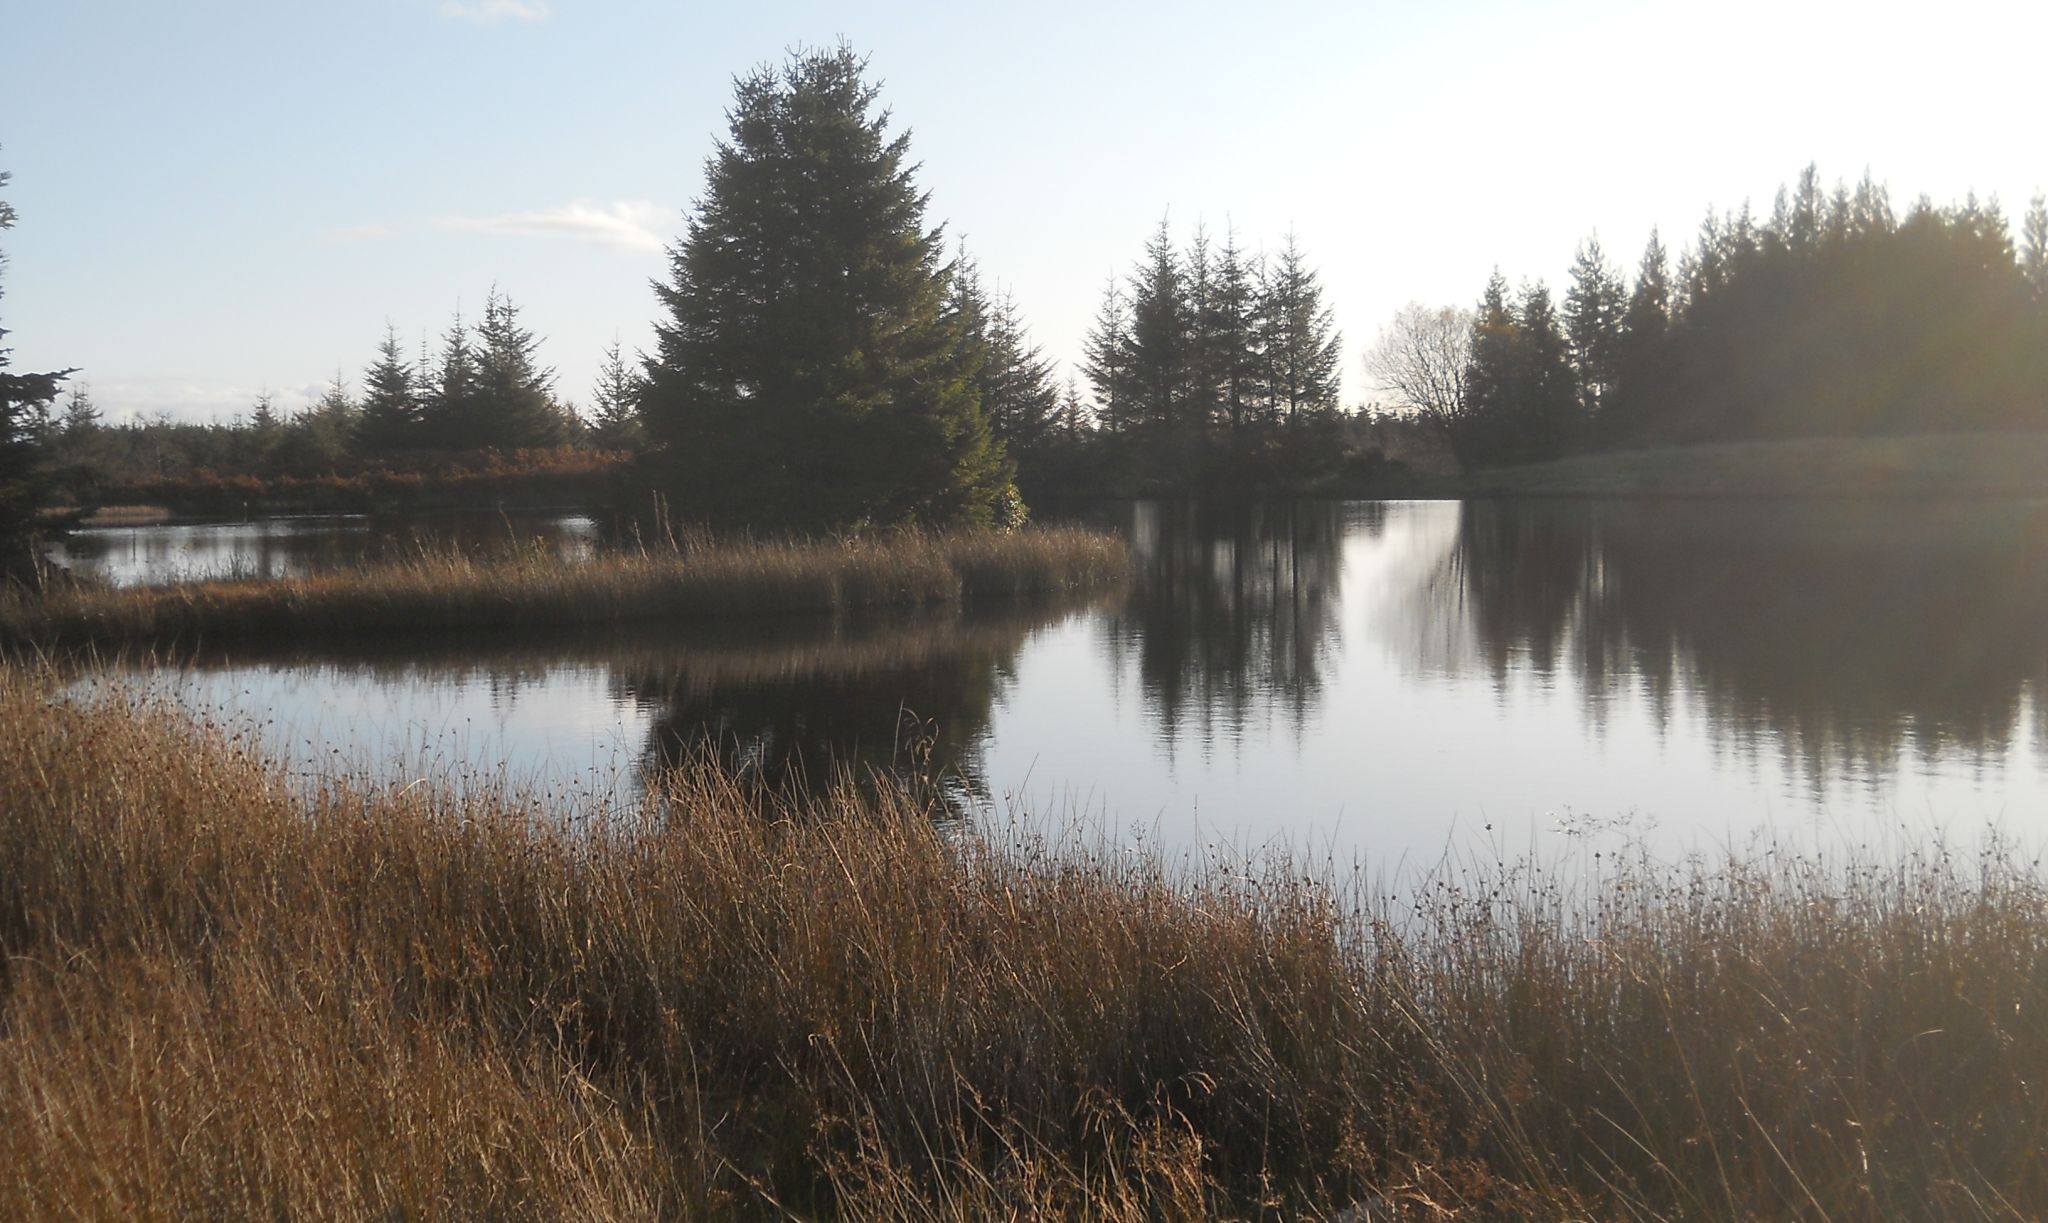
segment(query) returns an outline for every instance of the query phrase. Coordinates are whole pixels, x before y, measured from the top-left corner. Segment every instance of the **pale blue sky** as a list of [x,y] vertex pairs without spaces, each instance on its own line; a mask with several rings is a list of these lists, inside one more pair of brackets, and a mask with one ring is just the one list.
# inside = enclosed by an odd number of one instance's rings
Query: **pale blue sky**
[[1829,181],[1874,170],[1898,201],[1998,194],[2011,217],[2048,181],[2043,124],[2048,5],[1726,2],[1139,4],[670,4],[625,0],[399,0],[142,3],[107,0],[7,0],[0,8],[0,158],[19,214],[0,311],[21,368],[80,366],[110,416],[162,411],[203,419],[239,412],[265,386],[291,405],[316,393],[338,365],[354,380],[390,318],[408,338],[442,329],[458,303],[473,313],[494,281],[522,305],[569,397],[584,403],[603,344],[648,342],[664,242],[678,234],[737,73],[797,45],[845,38],[864,52],[913,143],[933,210],[1017,298],[1040,343],[1064,362],[1076,356],[1107,273],[1127,267],[1162,214],[1272,245],[1292,226],[1324,277],[1347,339],[1347,403],[1370,399],[1358,354],[1404,301],[1469,303],[1491,269],[1560,282],[1575,244],[1592,229],[1630,267],[1653,223],[1676,249],[1709,204],[1758,206],[1811,159]]

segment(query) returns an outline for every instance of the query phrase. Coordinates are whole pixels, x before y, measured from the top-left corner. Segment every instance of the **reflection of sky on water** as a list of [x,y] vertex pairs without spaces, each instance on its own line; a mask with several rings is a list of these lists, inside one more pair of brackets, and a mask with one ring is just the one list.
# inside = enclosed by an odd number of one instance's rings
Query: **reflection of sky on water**
[[594,520],[583,514],[504,514],[482,511],[423,515],[400,520],[353,515],[315,515],[218,522],[84,529],[45,547],[53,565],[123,585],[154,584],[211,577],[285,577],[437,547],[456,546],[471,551],[500,550],[539,542],[567,560],[588,557],[598,532]]
[[195,665],[177,681],[190,700],[267,717],[266,740],[303,770],[338,760],[398,780],[431,770],[535,782],[571,797],[634,792],[633,775],[709,727],[727,760],[814,773],[836,759],[881,769],[903,766],[903,710],[937,732],[936,764],[972,779],[990,809],[1108,826],[1127,839],[1430,862],[1446,851],[1545,850],[1638,837],[1665,849],[1743,842],[1760,830],[1809,839],[1891,842],[1944,826],[1972,833],[1990,820],[2034,840],[2048,789],[2038,700],[2048,660],[2048,581],[2038,507],[1913,511],[1868,507],[1410,504],[1210,508],[1141,506],[1126,510],[1137,569],[1130,593],[1094,610],[725,628],[708,636],[650,630],[586,641],[413,643],[371,657],[309,647],[302,658]]

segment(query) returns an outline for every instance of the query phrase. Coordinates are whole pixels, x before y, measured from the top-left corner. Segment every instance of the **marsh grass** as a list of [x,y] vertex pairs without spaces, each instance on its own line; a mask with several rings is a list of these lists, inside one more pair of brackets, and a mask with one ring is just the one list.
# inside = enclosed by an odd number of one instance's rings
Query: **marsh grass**
[[1275,866],[1248,875],[1016,835],[941,836],[919,803],[884,786],[839,785],[802,795],[745,786],[707,766],[677,769],[657,800],[570,828],[521,796],[329,785],[308,799],[237,735],[128,695],[63,699],[49,677],[14,668],[0,682],[0,1167],[0,1215],[73,1216],[1104,1218],[1554,1218],[2036,1218],[2048,1210],[2048,902],[2035,864],[1927,850],[1884,863],[1770,856],[1672,868],[1637,859],[1571,886],[1538,869],[1452,865],[1400,892]]
[[1013,599],[1113,584],[1127,568],[1123,546],[1109,536],[1056,527],[1003,533],[910,533],[822,540],[685,540],[678,545],[608,552],[583,562],[564,562],[543,546],[484,557],[444,548],[361,568],[277,579],[233,578],[148,587],[114,587],[58,582],[39,592],[18,587],[0,596],[0,640],[44,646],[121,643],[193,644],[459,629],[558,627],[652,620],[686,620],[928,607],[970,600]]

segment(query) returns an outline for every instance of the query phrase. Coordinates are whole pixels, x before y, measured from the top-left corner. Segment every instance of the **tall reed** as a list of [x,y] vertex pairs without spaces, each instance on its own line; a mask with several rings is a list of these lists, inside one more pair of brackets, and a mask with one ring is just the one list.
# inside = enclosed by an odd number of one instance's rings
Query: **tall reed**
[[1526,867],[1451,867],[1401,893],[1276,866],[1243,874],[1007,834],[941,835],[914,800],[880,785],[769,793],[698,765],[679,769],[647,806],[571,827],[517,793],[462,798],[434,785],[298,793],[230,727],[205,726],[135,698],[60,699],[45,676],[8,668],[0,680],[0,1134],[0,1215],[480,1215],[497,1217],[1262,1218],[2036,1218],[2048,1211],[2048,898],[2035,863],[1924,850],[1881,863],[1773,856],[1665,869],[1639,858],[1578,886]]
[[1032,529],[1003,533],[907,533],[843,539],[686,541],[686,546],[607,552],[584,562],[566,563],[541,547],[486,558],[450,549],[430,550],[398,562],[289,578],[216,580],[123,589],[64,582],[39,592],[18,587],[0,596],[0,642],[58,645],[123,642],[186,643],[468,628],[562,626],[658,619],[696,619],[928,606],[975,599],[1005,599],[1110,585],[1126,572],[1124,547],[1111,537],[1071,528]]

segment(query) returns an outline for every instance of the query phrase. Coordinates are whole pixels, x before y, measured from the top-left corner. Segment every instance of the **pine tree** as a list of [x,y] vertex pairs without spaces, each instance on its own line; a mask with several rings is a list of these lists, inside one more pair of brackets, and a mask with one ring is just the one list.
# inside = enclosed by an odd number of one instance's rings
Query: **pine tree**
[[482,427],[476,351],[468,327],[458,308],[443,336],[442,346],[421,402],[421,439],[426,448],[456,451],[476,448]]
[[616,338],[607,346],[592,393],[594,407],[593,438],[602,448],[631,450],[638,449],[643,441],[640,414],[643,378],[624,361],[620,341]]
[[1241,432],[1249,422],[1259,395],[1261,359],[1258,347],[1256,282],[1263,270],[1247,260],[1237,244],[1235,231],[1227,229],[1214,277],[1205,332],[1212,351],[1210,359],[1219,382],[1217,391],[1221,416],[1233,432]]
[[357,453],[374,457],[390,456],[418,448],[422,440],[422,409],[416,369],[402,357],[396,327],[387,322],[386,334],[378,349],[378,359],[363,373],[364,395],[353,433],[353,443]]
[[84,440],[102,426],[103,414],[91,397],[88,384],[80,382],[72,385],[65,399],[65,406],[60,425],[62,435],[69,444]]
[[[35,435],[35,421],[57,397],[59,385],[73,370],[28,374],[9,374],[9,350],[0,346],[0,569],[26,561],[38,513],[47,495],[47,481],[39,470],[41,454]],[[7,201],[0,198],[0,232],[12,228],[17,214]],[[0,189],[4,189],[11,175],[0,170]],[[0,255],[0,269],[4,269],[4,255]],[[0,341],[8,332],[0,327]]]
[[990,523],[1015,503],[1008,462],[989,431],[961,345],[960,323],[946,309],[950,277],[938,230],[925,228],[926,195],[915,186],[907,134],[892,134],[860,57],[844,47],[793,54],[780,69],[763,68],[738,81],[728,132],[708,162],[706,189],[681,241],[671,251],[669,279],[655,287],[667,313],[658,323],[642,420],[660,452],[655,468],[676,511],[699,519],[812,527],[901,521]]
[[1222,414],[1220,395],[1227,356],[1219,326],[1217,268],[1212,256],[1206,227],[1198,223],[1192,236],[1183,263],[1185,269],[1184,296],[1188,332],[1187,383],[1181,413],[1181,427],[1188,432],[1206,436]]
[[1276,259],[1263,302],[1261,347],[1269,392],[1277,416],[1289,424],[1311,416],[1334,413],[1338,405],[1341,338],[1334,325],[1334,314],[1324,303],[1319,278],[1309,266],[1294,234],[1290,231]]
[[1615,349],[1613,389],[1597,423],[1603,436],[1611,440],[1637,435],[1650,424],[1657,407],[1671,394],[1669,352],[1672,300],[1668,256],[1657,231],[1653,228],[1638,266],[1636,278],[1623,316]]
[[1570,357],[1570,344],[1548,288],[1540,281],[1524,288],[1516,319],[1522,347],[1517,394],[1523,458],[1538,461],[1558,456],[1582,437],[1586,419]]
[[1515,458],[1516,445],[1512,427],[1520,392],[1522,347],[1518,327],[1508,303],[1506,280],[1497,267],[1490,277],[1474,317],[1469,366],[1465,380],[1467,409],[1447,439],[1461,465],[1468,469]]
[[1085,342],[1082,370],[1093,388],[1097,420],[1101,428],[1112,434],[1120,434],[1130,429],[1134,422],[1133,399],[1128,363],[1130,321],[1128,301],[1123,295],[1119,278],[1112,273]]
[[285,452],[290,464],[304,468],[330,466],[342,459],[351,447],[361,411],[350,393],[345,374],[338,367],[334,376],[319,399],[293,421],[285,436]]
[[1173,245],[1168,223],[1163,219],[1147,244],[1141,261],[1130,277],[1129,322],[1124,354],[1135,419],[1141,426],[1161,435],[1181,431],[1191,397],[1192,329],[1183,262]]
[[992,430],[998,438],[1020,462],[1045,447],[1055,427],[1060,409],[1060,394],[1054,379],[1053,363],[1032,343],[1013,298],[1006,292],[997,297],[988,324],[988,354],[978,381]]
[[1625,304],[1624,286],[1608,262],[1596,235],[1583,242],[1576,252],[1571,271],[1572,282],[1565,299],[1564,320],[1572,364],[1577,377],[1579,396],[1587,416],[1597,421],[1615,383]]
[[560,445],[567,431],[564,418],[552,399],[553,371],[538,364],[539,340],[519,323],[518,309],[509,296],[492,287],[487,296],[484,314],[477,331],[476,370],[476,409],[478,432],[470,444],[507,451]]
[[251,429],[260,436],[273,436],[282,428],[283,422],[276,409],[274,394],[266,389],[258,393],[252,405],[251,418]]

